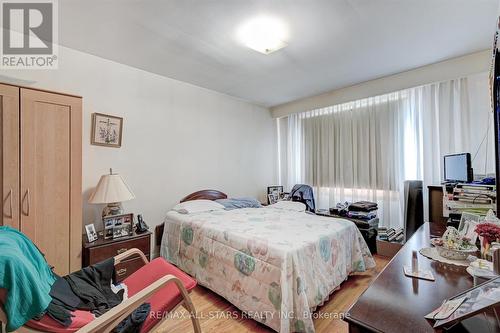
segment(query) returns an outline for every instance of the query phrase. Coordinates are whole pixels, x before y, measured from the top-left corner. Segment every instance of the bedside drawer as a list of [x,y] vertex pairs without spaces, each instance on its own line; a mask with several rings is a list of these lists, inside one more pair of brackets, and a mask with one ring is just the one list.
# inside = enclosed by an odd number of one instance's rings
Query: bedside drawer
[[[119,264],[115,266],[116,282],[121,282],[126,278],[132,274],[144,265],[143,260],[139,257],[135,257],[132,259],[124,261]],[[147,255],[147,256],[149,260],[149,255]]]
[[99,262],[122,253],[130,249],[135,248],[141,250],[147,257],[150,252],[150,236],[138,238],[120,241],[104,246],[99,246],[93,247],[88,249],[89,255],[89,261],[86,265],[91,265]]

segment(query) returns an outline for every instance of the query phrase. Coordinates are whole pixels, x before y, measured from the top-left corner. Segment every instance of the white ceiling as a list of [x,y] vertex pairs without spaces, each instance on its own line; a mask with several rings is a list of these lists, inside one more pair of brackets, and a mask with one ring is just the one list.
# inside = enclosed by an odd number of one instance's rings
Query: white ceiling
[[[498,0],[246,0],[65,0],[59,2],[59,20],[60,41],[63,45],[135,67],[241,98],[261,105],[272,106],[440,61],[489,48],[492,41],[498,6]],[[236,38],[236,30],[243,21],[260,14],[273,15],[285,21],[289,27],[290,37],[287,47],[269,55],[263,55],[241,45]]]

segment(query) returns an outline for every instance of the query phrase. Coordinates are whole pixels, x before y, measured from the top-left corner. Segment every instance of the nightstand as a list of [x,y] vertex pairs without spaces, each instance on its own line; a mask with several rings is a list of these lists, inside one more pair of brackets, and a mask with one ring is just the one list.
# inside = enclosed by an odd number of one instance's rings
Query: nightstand
[[[116,239],[104,239],[101,233],[99,234],[99,238],[96,242],[88,243],[86,235],[83,235],[83,267],[86,267],[122,253],[132,248],[136,248],[140,250],[144,253],[148,260],[150,260],[151,237],[152,233],[148,231],[142,234],[138,234],[134,232],[131,236],[123,237]],[[133,273],[143,265],[142,260],[138,257],[133,257],[116,266],[116,281],[120,282]]]

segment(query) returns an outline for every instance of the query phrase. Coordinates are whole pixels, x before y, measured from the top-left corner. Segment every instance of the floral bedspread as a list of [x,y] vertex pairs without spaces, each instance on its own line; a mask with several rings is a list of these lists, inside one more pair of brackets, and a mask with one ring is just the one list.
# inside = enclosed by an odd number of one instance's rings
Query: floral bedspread
[[248,316],[280,332],[314,332],[312,314],[315,308],[329,298],[330,294],[353,272],[358,272],[374,267],[375,263],[364,240],[356,226],[351,221],[271,208],[247,208],[228,211],[216,211],[183,215],[173,211],[167,214],[161,248],[161,255],[198,280],[200,284],[222,296],[241,310]]

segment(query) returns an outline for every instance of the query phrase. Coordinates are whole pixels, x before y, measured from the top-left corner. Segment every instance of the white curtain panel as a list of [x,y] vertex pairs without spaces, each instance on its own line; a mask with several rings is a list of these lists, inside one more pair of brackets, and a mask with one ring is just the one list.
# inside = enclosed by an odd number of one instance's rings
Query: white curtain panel
[[[472,154],[474,172],[476,176],[494,176],[495,169],[494,160],[494,141],[493,116],[489,103],[489,99],[486,75],[477,77],[463,78],[420,87],[410,90],[416,101],[412,103],[417,109],[420,119],[422,134],[417,146],[418,154],[423,157],[418,175],[424,182],[424,204],[428,201],[427,185],[440,184],[443,178],[443,156],[447,154],[468,152]],[[469,91],[469,80],[474,85],[481,83],[482,91]],[[425,214],[426,219],[428,215],[427,208]]]
[[404,90],[385,95],[292,115],[278,120],[281,182],[288,190],[296,183],[305,183],[314,187],[318,208],[334,207],[338,202],[367,200],[379,203],[379,216],[383,226],[403,226],[403,180],[424,179],[424,185],[439,184],[441,179],[442,159],[444,154],[461,151],[473,151],[470,143],[471,129],[470,122],[475,116],[470,107],[467,78]]
[[282,160],[282,182],[288,189],[298,182],[312,185],[315,191],[318,208],[334,207],[337,202],[365,200],[373,201],[379,203],[379,215],[386,225],[399,225],[402,217],[402,210],[400,190],[405,176],[406,139],[404,129],[406,104],[405,91],[391,94],[289,116],[280,120],[281,151],[286,150],[286,160]]

